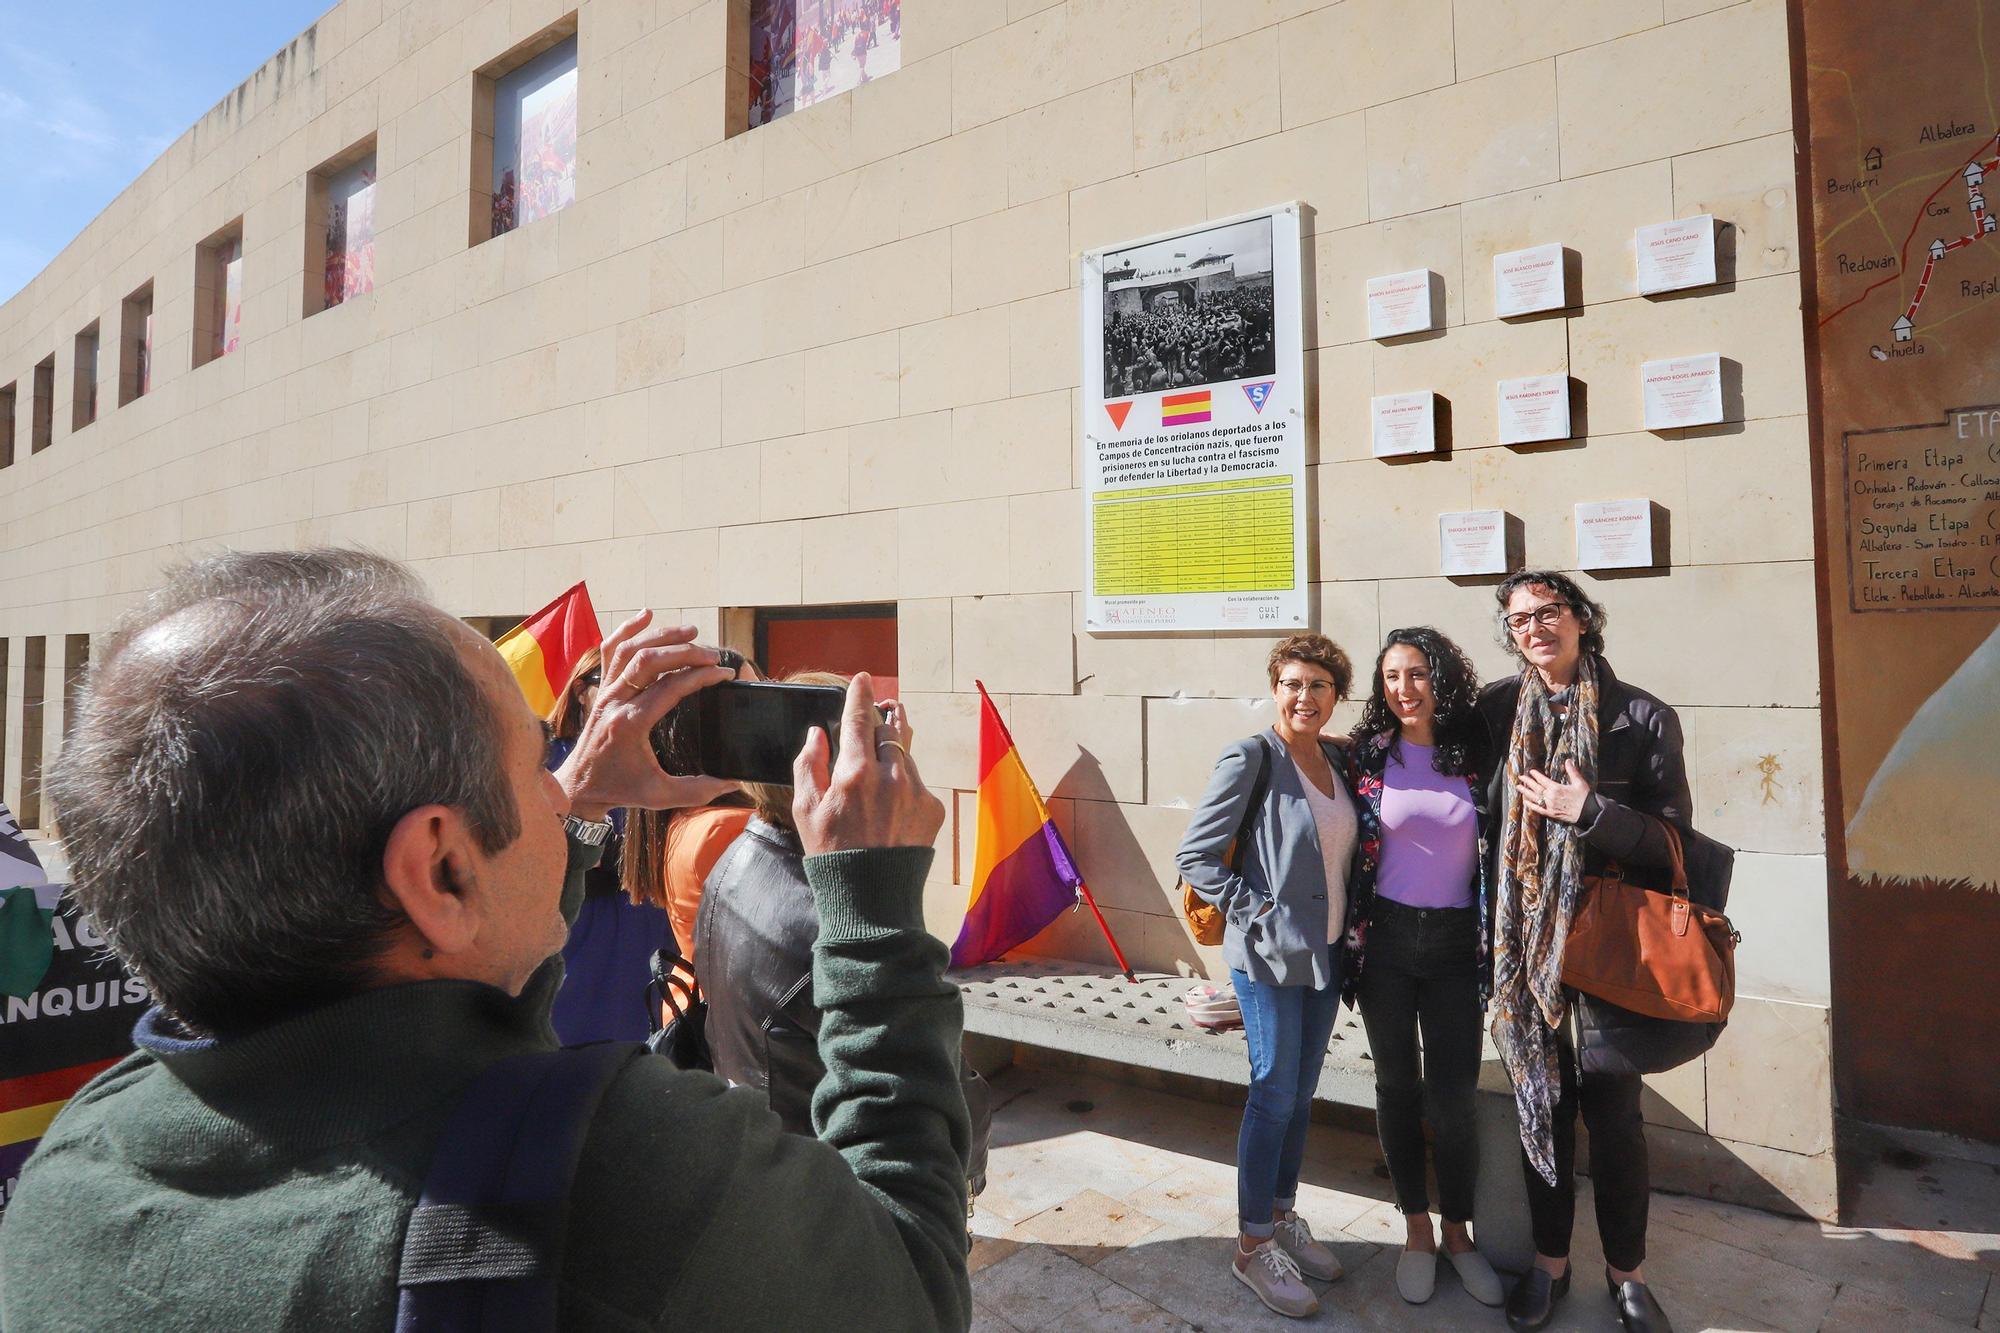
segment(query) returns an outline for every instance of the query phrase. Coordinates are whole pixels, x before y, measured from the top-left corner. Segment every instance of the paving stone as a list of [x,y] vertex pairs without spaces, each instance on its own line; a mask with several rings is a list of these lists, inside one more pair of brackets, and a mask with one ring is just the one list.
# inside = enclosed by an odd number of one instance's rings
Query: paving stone
[[1945,1333],[1966,1328],[1966,1323],[1941,1318],[1925,1310],[1911,1307],[1859,1287],[1845,1286],[1838,1293],[1825,1321],[1820,1327],[1820,1333],[1874,1333],[1892,1329],[1900,1333]]
[[969,1273],[978,1274],[986,1268],[1006,1258],[1021,1248],[1022,1242],[1009,1238],[984,1237],[975,1235],[969,1251],[967,1265]]
[[1186,1333],[1191,1327],[1188,1323],[1137,1294],[1120,1286],[1110,1285],[1096,1292],[1063,1314],[1054,1326],[1068,1333]]
[[1050,1244],[1082,1264],[1093,1265],[1104,1258],[1135,1243],[1160,1228],[1160,1222],[1133,1205],[1087,1189],[1021,1223],[1019,1229],[1043,1243]]
[[973,1309],[973,1318],[968,1333],[1019,1333],[1013,1326],[975,1301]]
[[1060,1328],[1062,1314],[1110,1284],[1107,1279],[1050,1246],[1030,1245],[983,1270],[977,1300],[1021,1333],[1032,1333],[1045,1328]]

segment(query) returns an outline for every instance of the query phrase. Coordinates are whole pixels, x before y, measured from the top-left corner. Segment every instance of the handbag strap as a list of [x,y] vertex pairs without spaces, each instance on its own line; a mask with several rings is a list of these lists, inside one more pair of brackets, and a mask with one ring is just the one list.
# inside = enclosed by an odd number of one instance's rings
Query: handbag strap
[[1257,737],[1259,760],[1258,772],[1253,784],[1249,800],[1238,826],[1231,853],[1231,871],[1240,875],[1245,854],[1247,840],[1268,791],[1272,766],[1269,744],[1261,734]]
[[691,962],[679,953],[662,949],[654,951],[649,964],[651,973],[647,989],[650,1001],[648,1005],[649,1031],[657,1033],[664,1025],[661,1009],[671,1009],[675,1020],[681,1019],[703,999],[698,977]]

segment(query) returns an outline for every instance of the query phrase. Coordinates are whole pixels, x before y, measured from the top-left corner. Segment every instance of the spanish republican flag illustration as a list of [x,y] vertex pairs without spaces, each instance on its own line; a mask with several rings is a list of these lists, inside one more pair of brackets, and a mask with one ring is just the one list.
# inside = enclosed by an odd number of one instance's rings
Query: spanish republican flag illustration
[[1132,975],[1026,768],[1014,743],[982,683],[976,682],[982,699],[975,864],[967,911],[950,959],[952,967],[966,967],[993,960],[1033,937],[1079,900],[1088,904],[1127,977]]
[[1212,399],[1207,389],[1201,391],[1166,395],[1161,398],[1162,425],[1169,427],[1205,423],[1211,420]]
[[549,717],[581,655],[601,643],[601,633],[585,582],[579,582],[498,640],[496,646],[518,681],[529,704],[539,717]]

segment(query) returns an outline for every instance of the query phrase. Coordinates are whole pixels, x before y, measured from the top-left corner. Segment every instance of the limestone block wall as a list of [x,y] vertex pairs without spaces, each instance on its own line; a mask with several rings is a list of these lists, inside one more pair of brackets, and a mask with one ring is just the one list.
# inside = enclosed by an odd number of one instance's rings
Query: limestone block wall
[[[25,728],[59,745],[61,636],[101,631],[175,559],[223,546],[359,543],[410,560],[460,615],[519,614],[581,577],[608,619],[644,604],[721,633],[732,607],[893,600],[926,777],[955,793],[927,901],[934,929],[953,935],[971,864],[977,678],[999,701],[1113,927],[1140,967],[1215,973],[1175,916],[1173,851],[1218,747],[1266,722],[1265,637],[1083,633],[1076,258],[1080,251],[1291,198],[1307,204],[1307,354],[1315,376],[1313,576],[1321,625],[1366,668],[1385,629],[1429,622],[1460,639],[1488,677],[1505,673],[1486,584],[1437,577],[1436,513],[1497,506],[1521,518],[1530,563],[1571,566],[1575,502],[1647,495],[1671,513],[1670,568],[1589,582],[1611,609],[1611,661],[1682,711],[1699,824],[1740,849],[1733,911],[1744,932],[1737,1022],[1708,1061],[1661,1080],[1652,1112],[1669,1160],[1714,1159],[1822,1216],[1832,1211],[1825,877],[1811,525],[1786,19],[1780,0],[905,0],[901,71],[752,131],[732,134],[731,0],[345,0],[202,118],[0,314],[0,387],[17,382],[17,459],[0,473],[0,632],[9,637],[4,794],[18,803]],[[467,246],[476,70],[575,13],[582,129],[575,206],[483,244]],[[77,432],[59,410],[50,449],[28,452],[33,365],[52,352],[66,393],[75,334],[95,319],[114,348],[122,299],[151,280],[155,305],[154,391]],[[376,135],[377,290],[302,318],[308,172]],[[1632,228],[1702,211],[1726,223],[1721,284],[1663,300],[1636,295]],[[1639,362],[1713,350],[1732,364],[1729,422],[1699,431],[1647,433],[1640,422]],[[196,246],[240,217],[246,258],[242,351],[191,371]],[[1491,253],[1554,240],[1578,252],[1579,304],[1553,317],[1494,319]],[[1494,446],[1494,381],[1556,371],[1581,384],[1579,438],[1538,449]],[[1369,456],[1368,396],[1427,384],[1452,403],[1450,455],[1393,467]],[[1439,336],[1384,345],[1366,338],[1360,289],[1367,276],[1421,266],[1443,276],[1448,326]],[[1037,946],[1065,957],[1103,957],[1087,917],[1061,922]],[[43,710],[24,715],[26,636],[48,636]]]

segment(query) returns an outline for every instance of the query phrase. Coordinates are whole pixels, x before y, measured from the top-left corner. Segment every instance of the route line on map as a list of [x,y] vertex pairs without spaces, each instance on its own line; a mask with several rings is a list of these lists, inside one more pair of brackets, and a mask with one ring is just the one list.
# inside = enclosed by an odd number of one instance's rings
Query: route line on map
[[[1820,320],[1819,327],[1823,328],[1834,319],[1858,305],[1879,288],[1898,279],[1908,272],[1908,249],[1923,221],[1928,207],[1945,188],[1955,180],[1967,180],[1970,195],[1979,199],[1978,215],[1975,219],[1975,232],[1950,248],[1955,248],[1981,238],[1992,231],[1992,216],[1985,213],[1983,196],[1967,173],[1968,168],[1979,168],[1982,180],[1985,170],[2000,169],[2000,157],[1981,163],[1990,149],[2000,148],[2000,133],[1983,141],[1970,157],[1935,187],[1918,207],[1908,232],[1899,251],[1897,271],[1871,284],[1858,295]],[[1935,250],[1924,274],[1926,281],[1938,255]],[[1908,341],[1907,330],[1897,328],[1897,341]],[[1913,319],[1913,307],[1903,319]]]

